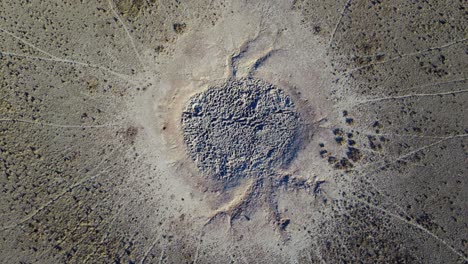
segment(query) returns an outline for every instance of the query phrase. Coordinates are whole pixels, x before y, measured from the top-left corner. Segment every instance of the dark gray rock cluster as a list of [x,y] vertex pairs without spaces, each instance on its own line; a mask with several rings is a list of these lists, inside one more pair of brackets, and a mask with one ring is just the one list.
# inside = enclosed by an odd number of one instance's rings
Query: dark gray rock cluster
[[294,157],[297,136],[300,122],[299,115],[291,98],[280,89],[259,79],[243,79],[231,80],[219,86],[212,87],[190,98],[182,115],[182,128],[189,155],[194,161],[201,172],[219,180],[227,181],[244,177],[258,177],[272,169],[285,165]]

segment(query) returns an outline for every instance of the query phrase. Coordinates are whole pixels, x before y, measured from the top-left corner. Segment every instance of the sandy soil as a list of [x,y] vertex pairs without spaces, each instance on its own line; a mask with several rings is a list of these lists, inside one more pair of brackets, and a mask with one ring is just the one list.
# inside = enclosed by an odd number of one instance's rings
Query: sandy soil
[[[270,1],[170,0],[34,1],[2,0],[0,7],[0,263],[466,263],[468,259],[467,158],[468,131],[467,104],[467,3],[462,1],[368,1],[358,0],[320,1],[312,0]],[[301,118],[301,143],[291,163],[258,178],[244,178],[232,186],[218,183],[200,172],[188,153],[181,126],[182,114],[191,96],[241,77],[258,79],[278,87],[293,99]]]

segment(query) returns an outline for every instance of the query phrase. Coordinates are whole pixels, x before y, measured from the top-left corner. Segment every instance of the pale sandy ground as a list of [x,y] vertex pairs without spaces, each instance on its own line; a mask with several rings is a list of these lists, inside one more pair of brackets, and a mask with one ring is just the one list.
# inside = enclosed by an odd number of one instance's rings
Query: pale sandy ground
[[[0,263],[390,263],[464,263],[468,262],[467,155],[468,134],[467,101],[467,1],[372,1],[354,0],[326,1],[303,0],[287,1],[171,1],[163,0],[77,1],[1,0],[0,8]],[[237,218],[217,217],[206,224],[212,215],[242,198],[249,180],[234,189],[222,191],[212,188],[187,156],[180,128],[182,110],[190,96],[232,78],[258,78],[275,85],[291,95],[297,103],[307,135],[294,161],[274,176],[290,175],[291,185],[261,189],[273,200],[251,199]],[[271,219],[272,213],[291,222],[282,229]]]

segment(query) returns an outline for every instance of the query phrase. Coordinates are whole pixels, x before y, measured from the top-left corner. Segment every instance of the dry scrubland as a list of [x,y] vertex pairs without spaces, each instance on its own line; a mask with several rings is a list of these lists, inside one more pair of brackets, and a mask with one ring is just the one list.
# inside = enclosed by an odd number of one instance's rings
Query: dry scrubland
[[467,1],[409,1],[349,0],[329,1],[307,0],[275,1],[166,0],[36,1],[1,0],[0,9],[0,263],[437,263],[464,263],[468,262],[467,159],[468,130],[467,105],[468,50],[467,41]]

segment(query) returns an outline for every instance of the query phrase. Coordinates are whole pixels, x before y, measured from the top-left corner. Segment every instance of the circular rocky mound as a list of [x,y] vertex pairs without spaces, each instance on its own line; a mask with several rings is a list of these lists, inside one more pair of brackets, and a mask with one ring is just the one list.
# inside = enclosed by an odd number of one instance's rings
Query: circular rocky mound
[[190,98],[182,114],[182,127],[184,139],[187,146],[189,155],[203,174],[223,181],[235,179],[242,177],[258,177],[265,173],[288,163],[293,157],[296,149],[295,144],[299,126],[299,116],[290,97],[280,89],[261,80],[249,78],[245,79],[231,80],[219,86],[212,87]]

